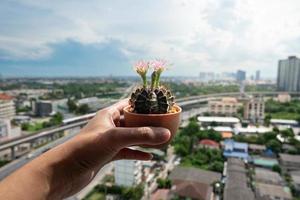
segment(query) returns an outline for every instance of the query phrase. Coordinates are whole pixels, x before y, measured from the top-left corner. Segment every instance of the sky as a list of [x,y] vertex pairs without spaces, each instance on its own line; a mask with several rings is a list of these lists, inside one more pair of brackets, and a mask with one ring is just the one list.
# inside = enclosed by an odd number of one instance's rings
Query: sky
[[62,1],[54,0],[1,0],[0,7],[0,73],[5,76],[103,76],[107,75],[120,76],[134,74],[132,67],[135,62],[142,59],[150,60],[159,58],[167,60],[171,64],[165,75],[172,76],[196,76],[201,72],[213,71],[217,73],[235,71],[242,68],[247,71],[249,75],[260,69],[262,77],[276,77],[278,60],[287,58],[290,54],[299,56],[300,48],[300,0],[150,0],[85,0]]

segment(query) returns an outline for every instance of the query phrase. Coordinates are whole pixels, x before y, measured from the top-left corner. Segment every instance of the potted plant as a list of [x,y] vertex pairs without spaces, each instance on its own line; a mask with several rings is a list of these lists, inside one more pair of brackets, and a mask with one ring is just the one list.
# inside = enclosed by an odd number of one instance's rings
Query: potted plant
[[[132,94],[129,101],[129,106],[125,107],[124,110],[125,126],[130,127],[140,127],[144,126],[163,127],[169,129],[171,133],[171,138],[174,136],[179,126],[181,120],[180,115],[182,110],[179,106],[175,104],[175,98],[169,90],[165,87],[160,85],[160,77],[162,73],[166,68],[167,62],[160,60],[156,60],[152,62],[143,61],[139,61],[135,66],[135,70],[141,77],[142,81],[142,85],[135,90]],[[151,81],[148,85],[147,77],[147,73],[151,67],[152,68]],[[158,146],[160,147],[165,147],[168,143]]]

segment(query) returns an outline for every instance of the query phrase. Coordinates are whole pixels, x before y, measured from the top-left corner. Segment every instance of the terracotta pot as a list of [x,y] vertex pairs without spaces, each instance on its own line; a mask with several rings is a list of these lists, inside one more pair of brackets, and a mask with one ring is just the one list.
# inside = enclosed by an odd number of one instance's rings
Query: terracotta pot
[[130,107],[131,106],[128,106],[124,108],[124,112],[125,126],[128,127],[141,127],[146,126],[159,127],[163,127],[169,129],[171,133],[171,137],[169,141],[163,144],[154,146],[152,147],[157,148],[162,148],[167,146],[175,135],[180,124],[181,118],[181,116],[182,108],[176,105],[173,107],[175,107],[177,111],[176,113],[158,114],[140,114],[134,113],[129,111]]

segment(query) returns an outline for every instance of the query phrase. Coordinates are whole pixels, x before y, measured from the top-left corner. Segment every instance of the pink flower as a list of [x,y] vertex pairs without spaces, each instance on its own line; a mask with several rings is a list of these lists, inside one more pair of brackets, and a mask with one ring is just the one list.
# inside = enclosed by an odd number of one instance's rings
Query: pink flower
[[138,61],[134,66],[135,71],[139,74],[141,75],[145,75],[147,72],[149,68],[149,64],[151,64],[147,61],[140,60],[142,61]]
[[166,70],[167,66],[167,61],[159,59],[156,60],[151,62],[151,66],[153,67],[153,70],[159,73],[164,72],[162,71]]

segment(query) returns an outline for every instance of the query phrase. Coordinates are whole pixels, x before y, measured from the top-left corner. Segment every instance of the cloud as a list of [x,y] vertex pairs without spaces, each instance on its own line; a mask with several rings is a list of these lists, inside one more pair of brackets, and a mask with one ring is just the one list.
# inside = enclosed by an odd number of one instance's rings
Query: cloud
[[[102,75],[112,73],[131,74],[118,66],[128,66],[137,59],[162,57],[174,63],[173,69],[167,73],[170,75],[194,75],[202,71],[229,71],[241,68],[247,69],[251,73],[258,69],[262,69],[262,75],[266,74],[276,76],[277,60],[292,54],[300,55],[298,46],[300,31],[300,2],[296,0],[268,0],[264,1],[254,0],[155,0],[151,1],[129,0],[117,0],[105,1],[91,0],[87,3],[79,0],[75,0],[71,2],[54,0],[50,1],[40,1],[28,0],[10,1],[1,2],[0,9],[0,26],[5,28],[0,29],[0,65],[2,73],[12,73],[14,70],[13,66],[24,71],[33,69],[29,65],[35,65],[36,73],[49,70],[56,75],[55,66],[62,66],[66,67],[65,74],[77,72],[67,70],[75,66],[86,74],[90,73]],[[102,69],[92,70],[85,67],[98,64],[102,66]],[[72,56],[75,52],[76,57]]]

